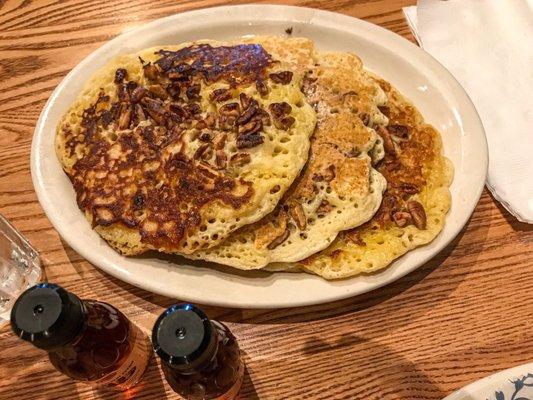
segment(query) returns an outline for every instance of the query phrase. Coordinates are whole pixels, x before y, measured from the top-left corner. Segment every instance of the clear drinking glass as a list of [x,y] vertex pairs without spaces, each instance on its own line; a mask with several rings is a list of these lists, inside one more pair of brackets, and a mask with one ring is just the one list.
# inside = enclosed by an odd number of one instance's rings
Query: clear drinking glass
[[23,236],[0,214],[0,326],[9,320],[9,316],[11,308],[18,295],[28,288],[34,285],[40,281],[42,275],[39,258],[37,253]]

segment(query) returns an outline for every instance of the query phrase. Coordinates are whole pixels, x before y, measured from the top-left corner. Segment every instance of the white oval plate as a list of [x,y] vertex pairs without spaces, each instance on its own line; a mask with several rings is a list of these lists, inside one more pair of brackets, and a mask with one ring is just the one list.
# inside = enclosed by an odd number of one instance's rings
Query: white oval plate
[[[67,243],[90,262],[119,279],[157,293],[178,299],[214,305],[248,308],[267,308],[297,306],[327,302],[360,294],[387,284],[409,273],[438,253],[458,234],[469,218],[481,194],[487,170],[487,146],[482,125],[473,105],[462,88],[445,68],[418,47],[397,35],[375,25],[343,15],[306,8],[266,5],[247,5],[205,9],[169,16],[124,33],[93,52],[70,72],[54,91],[43,110],[37,124],[32,145],[31,164],[32,177],[39,200],[50,221]],[[316,276],[300,273],[239,272],[225,268],[194,264],[178,257],[148,257],[126,258],[113,251],[91,228],[76,205],[74,192],[56,157],[53,144],[56,124],[80,91],[85,80],[116,54],[135,52],[146,47],[184,42],[207,38],[223,40],[248,35],[284,35],[287,27],[293,27],[293,37],[301,36],[313,39],[319,49],[357,52],[367,67],[389,81],[414,102],[426,119],[442,132],[445,155],[455,164],[455,178],[451,188],[453,203],[443,231],[431,244],[412,251],[381,272],[330,283]]]
[[464,387],[446,397],[444,400],[533,400],[533,363],[530,363],[504,370],[479,380]]

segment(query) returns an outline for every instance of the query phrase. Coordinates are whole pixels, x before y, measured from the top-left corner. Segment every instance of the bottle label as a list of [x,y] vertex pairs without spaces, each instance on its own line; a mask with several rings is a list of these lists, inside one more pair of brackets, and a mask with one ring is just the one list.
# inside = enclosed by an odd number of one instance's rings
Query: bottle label
[[244,364],[241,358],[237,372],[237,379],[233,385],[227,392],[220,396],[213,399],[214,400],[231,400],[235,399],[239,392],[241,388],[243,382],[244,374]]
[[124,362],[114,371],[97,380],[90,382],[93,384],[99,386],[103,385],[116,387],[121,390],[125,390],[136,384],[142,376],[147,366],[151,354],[149,341],[147,336],[135,325],[131,324],[132,333],[129,340],[132,345],[131,352]]

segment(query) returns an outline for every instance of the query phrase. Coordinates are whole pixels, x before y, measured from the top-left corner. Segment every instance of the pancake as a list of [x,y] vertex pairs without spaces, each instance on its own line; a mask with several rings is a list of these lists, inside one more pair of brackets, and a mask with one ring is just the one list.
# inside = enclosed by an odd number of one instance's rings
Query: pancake
[[316,114],[301,92],[303,75],[281,56],[291,51],[303,60],[302,40],[263,37],[248,43],[226,43],[207,41],[148,49],[135,54],[119,56],[99,71],[87,84],[58,125],[56,136],[56,151],[64,170],[73,184],[78,205],[94,228],[113,248],[125,255],[139,254],[149,250],[187,253],[214,246],[240,227],[257,221],[272,211],[299,173],[308,158],[310,138],[315,126]]
[[388,122],[378,107],[385,104],[386,96],[380,87],[363,71],[361,62],[355,55],[334,53],[315,54],[315,63],[309,67],[303,88],[304,93],[317,112],[317,125],[311,141],[311,153],[307,164],[301,175],[284,197],[274,212],[255,224],[247,226],[236,232],[218,246],[193,253],[187,257],[211,261],[242,269],[252,269],[261,268],[272,262],[288,262],[301,260],[327,247],[341,231],[361,225],[370,219],[378,209],[386,183],[383,177],[371,166],[384,155],[382,140],[371,127]]
[[297,263],[283,263],[271,264],[266,268],[274,271],[287,270],[293,271],[300,270],[313,273],[328,279],[346,278],[357,274],[374,272],[387,266],[395,259],[417,247],[428,243],[434,239],[443,228],[446,216],[451,204],[451,198],[449,189],[453,174],[453,168],[449,160],[442,155],[441,139],[437,130],[425,122],[415,107],[387,82],[375,76],[378,83],[387,95],[388,100],[386,106],[381,108],[389,120],[387,127],[375,127],[384,139],[385,156],[376,168],[384,175],[388,183],[380,209],[370,221],[357,228],[341,233],[333,243],[325,250]]

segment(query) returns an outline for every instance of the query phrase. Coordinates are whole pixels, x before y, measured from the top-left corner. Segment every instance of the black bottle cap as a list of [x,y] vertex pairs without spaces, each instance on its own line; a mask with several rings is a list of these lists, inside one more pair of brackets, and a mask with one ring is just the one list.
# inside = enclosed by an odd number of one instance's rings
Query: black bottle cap
[[83,326],[85,318],[83,305],[80,299],[55,284],[42,283],[30,288],[20,295],[16,301],[11,312],[11,326],[16,335],[42,349],[51,349],[66,344],[74,339],[79,333]]
[[211,353],[210,349],[212,342],[212,326],[209,319],[202,310],[190,304],[176,304],[167,309],[158,319],[155,324],[152,333],[152,341],[155,353],[166,363],[174,367],[185,370],[193,368],[193,364],[201,358],[205,358],[207,352]]

